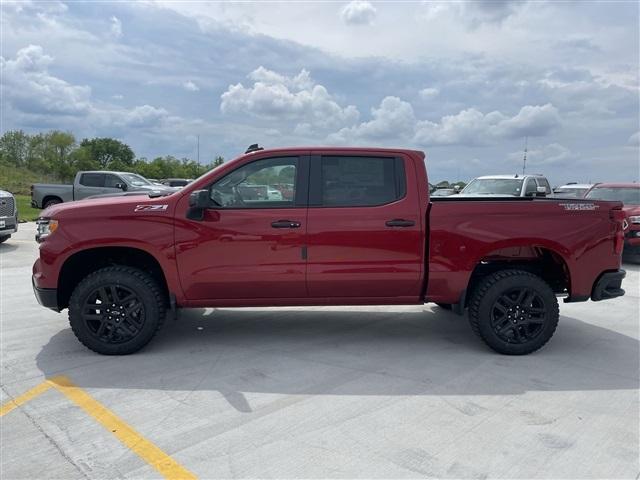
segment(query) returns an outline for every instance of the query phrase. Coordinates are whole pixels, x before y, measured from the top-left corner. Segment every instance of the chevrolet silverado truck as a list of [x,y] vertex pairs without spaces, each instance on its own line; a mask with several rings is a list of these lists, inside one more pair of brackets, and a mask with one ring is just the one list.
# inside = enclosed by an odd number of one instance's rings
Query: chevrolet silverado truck
[[[33,267],[33,289],[40,304],[56,311],[68,308],[71,328],[82,344],[100,354],[128,354],[143,348],[179,307],[313,306],[320,305],[419,305],[429,301],[460,314],[467,310],[473,331],[495,352],[514,355],[528,354],[542,347],[552,337],[559,320],[558,296],[566,302],[599,301],[623,295],[621,257],[624,240],[622,203],[616,202],[526,197],[429,197],[424,153],[415,150],[368,148],[291,148],[266,150],[254,147],[238,158],[211,171],[169,196],[153,198],[146,194],[88,200],[47,208],[38,221],[39,256]],[[252,195],[253,185],[288,185],[293,194],[276,197]]]
[[89,197],[101,195],[112,195],[137,191],[145,193],[151,191],[165,193],[173,193],[174,189],[166,186],[155,184],[137,174],[125,172],[99,171],[81,171],[76,174],[73,184],[31,184],[31,205],[35,208],[46,208],[60,203],[83,199]]

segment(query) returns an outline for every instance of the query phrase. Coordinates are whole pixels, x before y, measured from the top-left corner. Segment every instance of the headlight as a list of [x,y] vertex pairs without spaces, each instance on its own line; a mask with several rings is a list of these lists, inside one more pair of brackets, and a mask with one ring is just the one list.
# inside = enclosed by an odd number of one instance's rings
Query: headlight
[[640,216],[630,216],[629,219],[629,223],[634,224],[640,224]]
[[54,233],[57,229],[59,224],[57,220],[45,218],[39,218],[36,222],[37,227],[36,240],[37,242],[41,242],[50,235]]

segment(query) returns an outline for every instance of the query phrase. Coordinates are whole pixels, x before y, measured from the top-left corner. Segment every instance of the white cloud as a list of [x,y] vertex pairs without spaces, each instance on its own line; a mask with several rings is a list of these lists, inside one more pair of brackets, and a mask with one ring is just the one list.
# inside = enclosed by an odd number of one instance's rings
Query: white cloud
[[340,15],[343,22],[348,25],[370,25],[374,22],[377,12],[376,8],[368,1],[354,0],[344,6],[341,10]]
[[183,83],[183,88],[188,91],[195,92],[200,90],[200,88],[193,82],[189,80]]
[[348,143],[353,141],[366,140],[394,139],[409,138],[413,135],[416,121],[413,108],[409,103],[393,96],[388,96],[383,99],[379,107],[372,109],[372,120],[349,128],[343,128],[339,132],[329,135],[327,140],[332,143]]
[[434,98],[439,95],[439,90],[436,88],[425,88],[421,90],[420,89],[419,94],[422,99],[427,100]]
[[122,35],[122,24],[120,20],[115,16],[112,16],[110,19],[111,24],[110,31],[111,35],[116,38],[120,38]]
[[252,87],[245,87],[240,83],[230,86],[221,96],[220,110],[225,114],[247,113],[259,118],[271,120],[290,121],[302,124],[309,124],[316,128],[338,128],[356,122],[360,116],[356,107],[351,105],[342,108],[324,86],[315,83],[311,78],[309,72],[303,70],[296,76],[288,77],[260,67],[247,76],[254,81]]
[[495,111],[485,114],[473,108],[464,110],[455,115],[449,115],[442,118],[438,124],[427,120],[419,122],[416,127],[415,141],[422,145],[479,145],[493,143],[497,140],[528,136],[532,137],[545,135],[560,125],[560,117],[557,109],[551,103],[540,106],[523,106],[516,116],[510,117],[500,112]]
[[[527,163],[532,167],[537,165],[544,166],[567,164],[575,163],[579,159],[579,155],[573,152],[569,148],[557,143],[552,143],[545,146],[528,149],[527,156]],[[509,158],[514,161],[520,162],[523,157],[523,151],[517,151],[509,154]]]
[[2,89],[6,92],[4,96],[6,102],[21,111],[32,114],[87,115],[90,110],[90,103],[91,89],[87,86],[73,85],[50,74],[47,67],[54,61],[53,57],[45,54],[41,46],[37,45],[30,45],[19,50],[13,60],[0,57],[0,64],[4,74]]
[[125,97],[121,94],[113,94],[111,98],[115,100],[121,100]]
[[640,131],[638,131],[630,136],[628,140],[628,144],[634,146],[639,146],[640,144]]

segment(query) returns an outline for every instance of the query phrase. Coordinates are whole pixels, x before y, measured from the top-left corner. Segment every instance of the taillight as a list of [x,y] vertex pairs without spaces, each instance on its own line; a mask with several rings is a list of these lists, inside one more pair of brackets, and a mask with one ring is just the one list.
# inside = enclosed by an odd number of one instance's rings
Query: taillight
[[610,218],[614,221],[615,225],[614,254],[621,255],[623,250],[624,242],[624,232],[628,227],[628,223],[624,212],[620,207],[610,210]]
[[32,184],[30,187],[30,195],[32,199],[33,197],[33,193],[34,187]]

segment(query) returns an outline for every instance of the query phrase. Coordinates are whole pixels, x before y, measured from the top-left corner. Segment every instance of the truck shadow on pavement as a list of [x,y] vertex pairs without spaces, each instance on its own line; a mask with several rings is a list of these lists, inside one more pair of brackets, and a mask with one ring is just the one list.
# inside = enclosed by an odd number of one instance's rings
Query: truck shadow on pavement
[[466,318],[434,308],[425,307],[391,311],[274,309],[196,309],[182,311],[177,322],[170,321],[148,347],[137,354],[121,357],[101,356],[83,348],[68,327],[54,335],[37,356],[37,365],[47,378],[64,373],[82,388],[161,390],[182,403],[189,402],[191,392],[203,391],[218,392],[239,412],[252,412],[248,398],[255,393],[290,395],[516,395],[531,391],[616,390],[639,389],[639,343],[637,339],[569,317],[562,317],[556,335],[545,348],[529,356],[509,357],[493,353],[472,333]]

